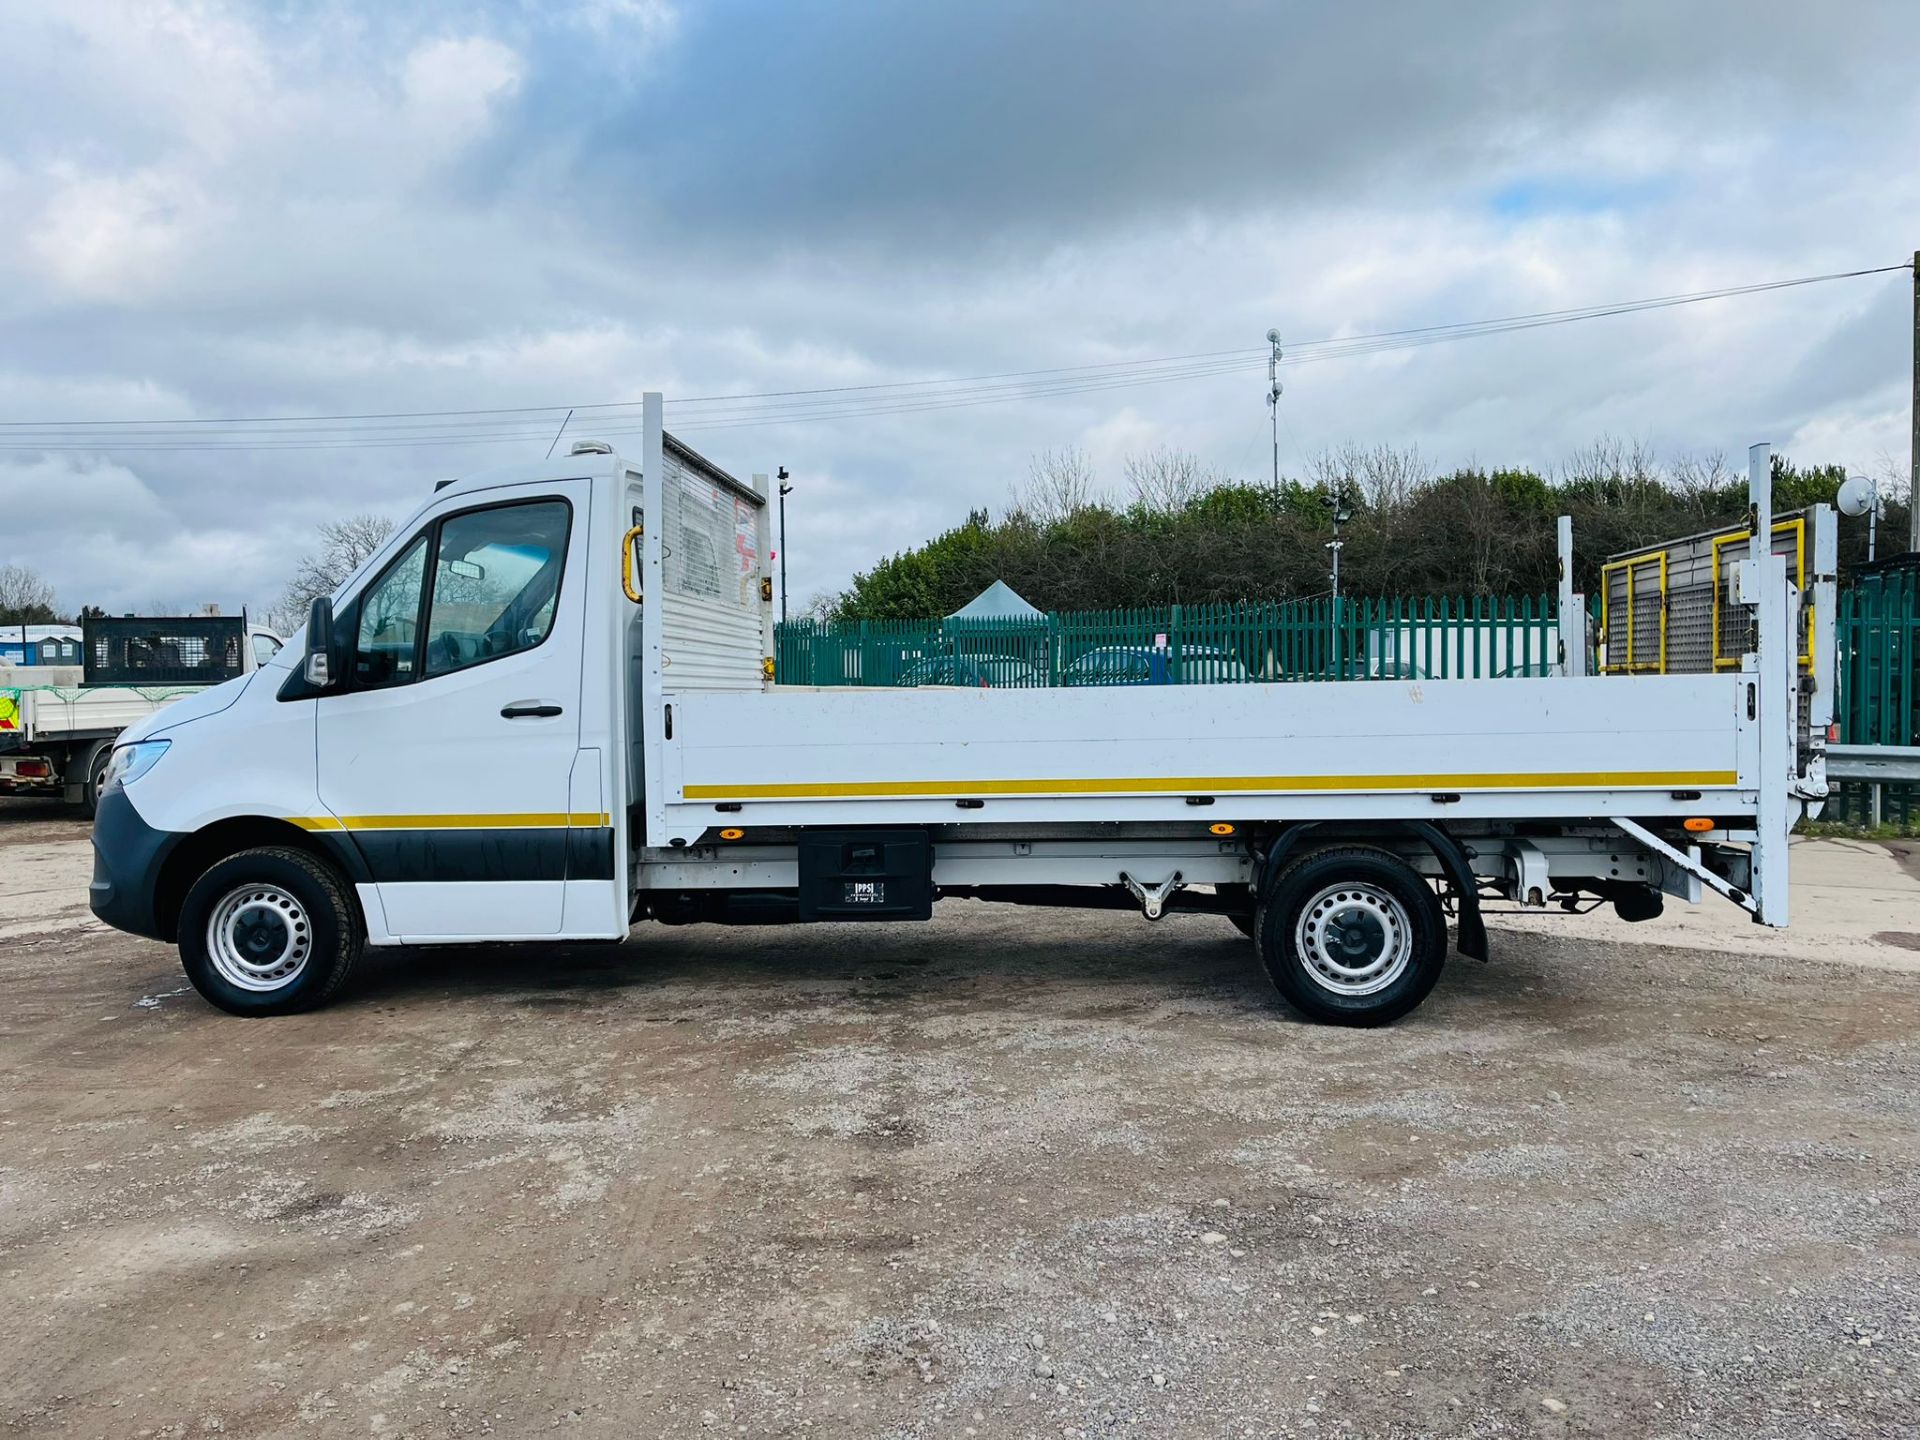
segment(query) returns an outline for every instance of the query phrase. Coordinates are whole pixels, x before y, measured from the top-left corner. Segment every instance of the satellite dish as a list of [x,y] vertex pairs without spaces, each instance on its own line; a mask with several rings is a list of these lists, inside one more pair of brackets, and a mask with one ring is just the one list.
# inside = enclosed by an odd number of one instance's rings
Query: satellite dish
[[1878,498],[1876,484],[1865,476],[1854,476],[1849,478],[1840,486],[1836,495],[1836,504],[1841,513],[1850,517],[1857,517],[1866,514],[1875,507]]
[[1275,328],[1270,328],[1267,332],[1266,338],[1271,343],[1277,344],[1281,338],[1280,332]]

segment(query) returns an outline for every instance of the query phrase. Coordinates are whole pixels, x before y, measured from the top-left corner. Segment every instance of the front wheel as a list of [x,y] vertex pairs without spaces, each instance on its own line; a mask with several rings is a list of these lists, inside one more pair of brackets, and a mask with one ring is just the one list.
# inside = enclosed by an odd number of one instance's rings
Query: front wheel
[[332,997],[346,980],[365,942],[360,915],[343,879],[327,863],[301,850],[270,847],[247,850],[217,862],[199,877],[186,896],[179,918],[179,948],[185,972],[197,991],[212,1004],[232,1014],[253,1017],[286,1014],[316,1008]]
[[1389,852],[1366,846],[1315,851],[1289,866],[1263,900],[1257,941],[1266,968],[1285,1001],[1305,1016],[1326,1023],[1369,1027],[1393,1022],[1413,1010],[1435,986],[1444,965],[1447,941],[1444,916],[1437,895],[1409,865]]
[[113,744],[111,740],[101,742],[85,760],[81,792],[81,801],[84,815],[90,820],[96,815],[99,801],[104,785],[106,772],[112,756]]

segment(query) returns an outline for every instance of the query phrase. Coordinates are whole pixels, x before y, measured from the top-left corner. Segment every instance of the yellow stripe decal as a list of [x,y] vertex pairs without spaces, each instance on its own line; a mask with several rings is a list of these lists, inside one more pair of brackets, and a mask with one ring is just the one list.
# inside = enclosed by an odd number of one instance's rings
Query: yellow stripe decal
[[1309,775],[1275,776],[1016,779],[940,781],[792,782],[729,785],[688,783],[683,789],[684,799],[785,799],[1065,794],[1179,794],[1354,791],[1441,791],[1542,789],[1695,789],[1733,787],[1737,782],[1736,770],[1697,772],[1560,772],[1439,775]]
[[610,816],[605,813],[509,813],[505,814],[431,814],[324,817],[291,817],[290,823],[309,831],[370,831],[374,830],[602,828],[610,826]]

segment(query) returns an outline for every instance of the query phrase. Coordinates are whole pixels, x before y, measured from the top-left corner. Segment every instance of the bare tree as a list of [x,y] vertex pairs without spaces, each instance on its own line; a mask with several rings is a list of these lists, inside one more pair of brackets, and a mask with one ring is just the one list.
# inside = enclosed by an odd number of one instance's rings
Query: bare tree
[[23,565],[11,563],[0,566],[0,623],[23,624],[51,623],[58,620],[53,587],[36,572]]
[[1884,449],[1879,453],[1878,462],[1874,468],[1873,477],[1878,481],[1880,494],[1889,503],[1908,504],[1911,499],[1911,476],[1908,462],[1898,461]]
[[1312,483],[1330,491],[1353,487],[1372,509],[1390,511],[1404,504],[1433,478],[1431,468],[1414,444],[1403,449],[1384,443],[1365,448],[1349,440],[1335,449],[1323,451],[1308,463],[1308,477]]
[[320,525],[321,548],[302,557],[275,610],[275,618],[286,633],[305,622],[313,599],[329,594],[370,556],[378,550],[394,529],[393,520],[370,514],[360,514]]
[[1096,483],[1091,457],[1079,448],[1042,451],[1031,458],[1026,482],[1014,495],[1014,507],[1044,524],[1051,524],[1068,518],[1094,505]]
[[1642,440],[1625,441],[1613,436],[1604,436],[1578,451],[1560,468],[1563,481],[1573,483],[1599,483],[1630,488],[1663,484],[1663,473],[1650,446]]
[[1149,512],[1176,513],[1218,483],[1218,479],[1193,453],[1158,447],[1145,453],[1128,457],[1124,463],[1124,472],[1138,503]]
[[1704,526],[1712,517],[1715,499],[1732,485],[1736,478],[1721,452],[1703,452],[1676,455],[1669,472],[1669,483],[1686,504],[1698,522]]
[[1510,587],[1512,581],[1511,564],[1517,546],[1508,526],[1509,518],[1492,484],[1483,476],[1477,474],[1459,481],[1452,487],[1460,521],[1459,529],[1465,584],[1473,595],[1498,594]]

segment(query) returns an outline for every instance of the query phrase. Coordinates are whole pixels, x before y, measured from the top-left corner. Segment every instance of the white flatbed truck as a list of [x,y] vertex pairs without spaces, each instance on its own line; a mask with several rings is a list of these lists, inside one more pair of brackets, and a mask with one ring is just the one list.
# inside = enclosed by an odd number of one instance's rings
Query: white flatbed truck
[[[79,664],[0,666],[0,794],[60,797],[93,815],[113,744],[124,731],[176,701],[234,675],[247,674],[280,650],[283,642],[270,629],[249,623],[244,616],[110,617],[87,621]],[[147,669],[141,662],[160,653],[177,663],[184,647],[194,664]]]
[[[764,476],[743,486],[664,433],[660,396],[648,395],[638,456],[586,442],[568,456],[446,481],[263,670],[177,704],[121,737],[95,824],[94,912],[120,929],[177,942],[190,980],[211,1003],[242,1016],[310,1009],[335,993],[364,947],[624,939],[634,923],[926,920],[937,898],[1218,913],[1252,936],[1283,997],[1313,1019],[1354,1024],[1386,1023],[1418,1005],[1441,974],[1451,914],[1462,953],[1487,956],[1481,903],[1580,910],[1607,902],[1632,919],[1712,889],[1774,927],[1788,921],[1788,830],[1824,798],[1833,605],[1831,512],[1795,587],[1762,522],[1718,594],[1716,658],[1702,673],[1586,673],[1585,609],[1562,578],[1560,674],[1527,678],[1030,689],[846,689],[772,685],[773,615]],[[1749,457],[1753,515],[1771,515],[1766,447]]]

